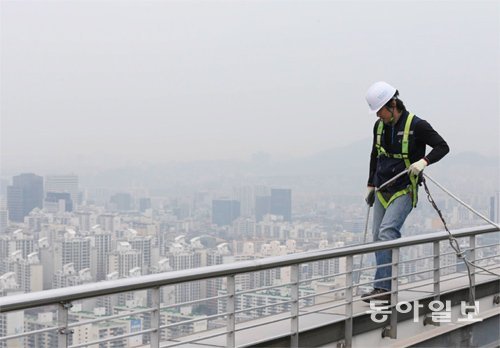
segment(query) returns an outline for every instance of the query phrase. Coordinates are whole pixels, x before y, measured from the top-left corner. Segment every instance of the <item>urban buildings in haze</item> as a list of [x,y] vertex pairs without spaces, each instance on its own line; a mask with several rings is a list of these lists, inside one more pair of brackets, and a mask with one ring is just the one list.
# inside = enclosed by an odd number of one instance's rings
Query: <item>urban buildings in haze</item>
[[13,177],[13,184],[7,187],[7,206],[9,214],[9,220],[16,222],[23,222],[25,216],[26,216],[35,208],[43,208],[43,194],[44,190],[43,185],[43,177],[30,173],[25,173]]
[[45,176],[45,193],[69,193],[72,203],[72,205],[76,207],[80,202],[79,179],[77,175],[71,174],[66,175],[49,175]]
[[[325,249],[361,243],[365,224],[364,203],[360,198],[307,193],[294,187],[293,203],[291,188],[243,185],[232,189],[233,195],[226,199],[215,199],[229,194],[232,188],[217,189],[202,187],[190,195],[169,192],[153,195],[145,189],[109,189],[88,193],[88,199],[74,205],[70,189],[51,185],[53,191],[43,190],[43,179],[33,174],[23,174],[13,181],[8,191],[34,194],[44,206],[31,205],[18,220],[10,220],[4,193],[0,200],[0,296],[44,290],[108,280],[189,269],[288,254],[317,249]],[[225,311],[225,300],[216,298],[227,294],[225,280],[220,278],[161,287],[161,303],[185,303],[208,297],[206,303],[161,312],[166,322],[175,322],[181,316],[190,320],[200,315],[211,315]],[[134,292],[90,301],[79,309],[77,304],[70,312],[71,319],[82,318],[89,320],[123,311],[139,310],[152,302],[149,291]],[[291,283],[291,271],[286,268],[249,272],[235,278],[236,288],[240,291]],[[271,289],[257,293],[245,293],[235,304],[238,309],[253,306],[261,307],[287,301],[290,295],[287,288],[279,291]],[[343,259],[305,263],[299,267],[301,279],[323,278],[333,274],[342,274],[346,267]],[[405,235],[417,234],[434,227],[437,221],[424,210],[416,210],[407,220]],[[50,327],[53,319],[49,313],[32,311],[23,317],[5,317],[8,322],[20,322],[27,327]],[[312,302],[312,295],[330,292],[342,286],[338,276],[335,281],[318,281],[300,287],[299,291]],[[459,209],[450,202],[444,200],[438,204],[446,208],[452,228],[463,221],[473,222],[471,215]],[[417,246],[401,255],[405,261],[425,257],[421,267],[432,267],[432,250]],[[148,317],[144,316],[117,322],[113,328],[125,334],[130,332],[130,327],[147,328]],[[268,307],[241,314],[241,318],[256,318],[278,312],[277,307]],[[405,266],[406,282],[423,280],[415,265],[409,262]],[[482,207],[496,217],[498,195],[485,201]],[[442,261],[449,273],[456,272],[456,256],[451,253]],[[89,332],[94,330],[105,337],[114,333],[95,323],[87,326]],[[170,328],[169,335],[193,333],[195,326]],[[489,248],[477,252],[477,258],[492,256]],[[18,195],[18,201],[11,199],[10,203],[35,201]],[[73,344],[86,341],[75,333]],[[367,257],[366,266],[373,265],[373,260]]]
[[262,195],[256,196],[255,201],[255,213],[257,221],[262,221],[264,216],[268,214],[282,216],[285,221],[292,222],[292,196],[291,189],[284,189],[272,188],[270,195]]
[[234,220],[240,216],[240,202],[235,200],[225,199],[219,199],[217,200],[213,200],[212,205],[212,223],[221,226],[226,225],[230,225]]
[[270,214],[276,215],[283,216],[284,221],[292,222],[292,196],[291,189],[271,189],[270,210]]

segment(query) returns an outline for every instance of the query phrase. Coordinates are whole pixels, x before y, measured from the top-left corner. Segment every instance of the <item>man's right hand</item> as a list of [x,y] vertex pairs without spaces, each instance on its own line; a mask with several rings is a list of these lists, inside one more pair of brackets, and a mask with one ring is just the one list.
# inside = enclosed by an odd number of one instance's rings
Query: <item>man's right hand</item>
[[367,186],[367,192],[365,198],[366,203],[367,203],[370,207],[374,205],[373,204],[375,199],[375,187],[369,186]]

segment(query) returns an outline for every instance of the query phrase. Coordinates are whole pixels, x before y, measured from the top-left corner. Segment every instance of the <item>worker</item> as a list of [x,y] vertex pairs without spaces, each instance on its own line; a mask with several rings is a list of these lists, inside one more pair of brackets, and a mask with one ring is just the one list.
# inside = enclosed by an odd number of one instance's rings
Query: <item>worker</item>
[[[422,171],[429,165],[437,162],[449,152],[449,148],[446,142],[432,127],[428,122],[416,116],[407,110],[403,102],[399,97],[399,91],[388,83],[380,81],[370,86],[366,94],[370,114],[375,114],[379,118],[375,123],[373,131],[373,142],[369,167],[369,175],[365,200],[368,205],[374,207],[373,228],[373,241],[384,241],[393,240],[401,237],[401,228],[407,216],[416,205],[418,198],[417,190]],[[392,250],[382,250],[375,253],[377,267],[372,291],[363,295],[363,301],[368,302],[373,300],[390,302],[390,297],[392,269],[391,265],[379,267],[383,264],[392,264]],[[388,184],[379,191],[374,190],[404,170],[408,170],[408,175],[403,175]],[[426,145],[433,149],[426,155]]]

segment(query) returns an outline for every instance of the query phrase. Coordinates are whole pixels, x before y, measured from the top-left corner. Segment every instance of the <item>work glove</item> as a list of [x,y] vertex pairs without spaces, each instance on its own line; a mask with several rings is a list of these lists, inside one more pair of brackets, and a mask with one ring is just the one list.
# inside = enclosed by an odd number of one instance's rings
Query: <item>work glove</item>
[[367,186],[367,192],[365,198],[366,203],[371,207],[372,206],[373,206],[374,201],[375,197],[375,188],[371,186]]
[[410,173],[416,176],[418,176],[424,169],[428,164],[426,160],[424,159],[420,159],[420,160],[411,164],[408,169]]

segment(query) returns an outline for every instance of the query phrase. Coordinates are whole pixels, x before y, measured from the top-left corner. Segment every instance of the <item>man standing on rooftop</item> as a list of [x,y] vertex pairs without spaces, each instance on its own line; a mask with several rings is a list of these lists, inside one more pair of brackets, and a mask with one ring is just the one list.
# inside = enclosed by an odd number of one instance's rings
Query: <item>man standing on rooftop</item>
[[[366,199],[368,206],[374,206],[373,231],[373,241],[382,241],[393,240],[401,237],[400,230],[407,216],[417,204],[419,177],[425,167],[438,161],[450,151],[446,142],[432,127],[428,122],[407,111],[397,89],[385,82],[379,81],[370,86],[366,95],[370,114],[374,114],[378,117],[373,130],[373,144],[371,154]],[[391,265],[379,266],[392,263],[392,250],[383,250],[375,253],[377,268],[372,292],[362,295],[364,301],[377,300],[390,301],[390,296],[392,269]],[[379,191],[374,190],[405,170],[409,171],[407,175],[402,175],[385,186]],[[426,148],[428,144],[432,149],[426,156]]]

